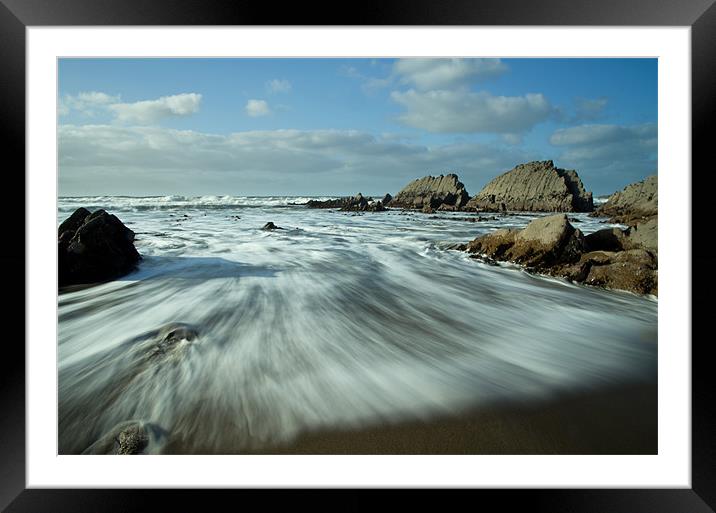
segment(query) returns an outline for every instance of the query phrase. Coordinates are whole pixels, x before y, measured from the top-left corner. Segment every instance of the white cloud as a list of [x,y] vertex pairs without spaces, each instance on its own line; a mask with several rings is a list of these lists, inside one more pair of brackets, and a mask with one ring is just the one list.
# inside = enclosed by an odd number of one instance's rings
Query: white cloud
[[249,99],[245,107],[247,114],[252,117],[258,117],[267,115],[271,113],[269,106],[267,102],[263,100],[253,99]]
[[411,89],[405,92],[395,91],[390,95],[394,101],[406,108],[406,112],[398,117],[399,121],[406,125],[437,133],[496,133],[519,134],[528,130],[538,123],[547,119],[553,113],[553,108],[542,94],[527,94],[523,96],[494,96],[487,92],[472,92],[466,89],[454,91],[432,91],[422,92]]
[[[61,125],[58,130],[61,194],[123,194],[215,194],[276,194],[395,193],[412,179],[422,175],[456,172],[473,194],[493,177],[518,163],[542,157],[499,145],[464,143],[430,147],[389,135],[379,136],[357,131],[327,130],[305,131],[293,130],[252,131],[221,135],[146,126],[88,125]],[[366,190],[365,183],[371,184],[372,191]]]
[[450,59],[440,58],[409,58],[396,60],[393,70],[400,83],[407,84],[421,90],[447,89],[463,85],[470,81],[483,80],[501,75],[508,70],[507,65],[498,59],[485,59],[481,58],[463,59],[454,58]]
[[185,93],[176,95],[161,97],[155,100],[147,100],[130,103],[115,103],[108,106],[109,110],[115,114],[117,120],[126,123],[149,124],[155,123],[163,118],[186,116],[198,112],[202,97],[202,94],[192,93]]
[[119,102],[120,95],[110,95],[102,92],[92,91],[88,92],[81,92],[76,95],[66,95],[59,101],[58,110],[60,115],[67,115],[73,110],[77,111],[88,116],[93,116],[99,108],[103,108],[112,103]]
[[292,84],[288,80],[282,79],[272,79],[266,83],[266,88],[269,93],[289,93],[292,89]]

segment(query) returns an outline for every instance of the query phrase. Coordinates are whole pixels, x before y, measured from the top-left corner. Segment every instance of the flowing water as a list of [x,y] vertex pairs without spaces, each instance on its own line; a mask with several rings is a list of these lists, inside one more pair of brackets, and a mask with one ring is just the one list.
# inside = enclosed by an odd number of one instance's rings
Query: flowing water
[[[535,401],[557,393],[631,382],[656,382],[657,355],[657,299],[621,292],[600,290],[548,277],[532,276],[513,265],[489,265],[447,248],[497,228],[525,226],[535,216],[515,215],[475,223],[459,220],[470,214],[428,214],[393,211],[360,214],[308,209],[300,204],[310,198],[205,197],[189,198],[175,196],[143,198],[117,197],[59,198],[58,224],[80,206],[112,212],[137,234],[135,244],[143,258],[137,271],[112,282],[59,295],[59,451],[78,454],[122,421],[135,420],[151,423],[161,435],[151,442],[149,452],[234,453],[285,443],[304,432],[331,428],[354,428],[437,416],[507,399]],[[608,226],[584,214],[570,214],[584,234]],[[270,220],[283,230],[261,231]]]

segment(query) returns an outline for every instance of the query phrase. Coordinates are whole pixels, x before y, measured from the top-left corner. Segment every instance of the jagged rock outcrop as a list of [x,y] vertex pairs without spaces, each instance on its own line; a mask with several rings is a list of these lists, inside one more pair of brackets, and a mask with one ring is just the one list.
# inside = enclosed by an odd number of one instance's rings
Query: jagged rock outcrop
[[[314,208],[325,209],[336,208],[345,211],[365,211],[374,212],[385,211],[384,202],[380,201],[376,201],[371,197],[366,198],[360,192],[356,196],[325,200],[324,201],[316,200],[310,200],[305,204],[309,208]],[[390,197],[389,193],[386,197]]]
[[459,210],[469,201],[469,195],[456,174],[448,174],[435,177],[427,176],[412,181],[390,200],[390,206],[399,208],[424,210]]
[[629,185],[622,190],[613,194],[607,202],[594,211],[593,216],[599,216],[610,217],[610,222],[628,224],[634,224],[648,220],[658,215],[658,184],[657,175],[651,175],[642,181]]
[[309,208],[327,209],[332,208],[341,208],[349,202],[351,198],[347,197],[340,198],[325,200],[309,200],[305,205]]
[[478,237],[465,246],[459,246],[455,249],[464,249],[476,256],[490,260],[509,261],[525,265],[529,270],[561,277],[580,283],[607,288],[625,290],[641,294],[658,294],[658,259],[656,247],[656,224],[623,230],[612,228],[599,231],[584,237],[579,230],[571,226],[565,214],[558,214],[533,220],[525,229],[503,229]]
[[507,210],[549,212],[588,212],[593,210],[593,202],[592,193],[586,191],[575,170],[557,169],[551,160],[537,161],[521,164],[492,180],[473,198],[466,205],[466,210],[494,211],[494,212]]
[[128,228],[115,216],[100,209],[91,214],[86,208],[79,208],[66,220],[58,228],[58,281],[60,287],[75,284],[88,284],[112,280],[130,272],[141,258],[134,245],[134,232]]
[[381,201],[375,201],[371,198],[366,198],[359,192],[354,198],[349,198],[348,202],[339,210],[344,211],[369,211],[373,212],[384,211],[385,209]]

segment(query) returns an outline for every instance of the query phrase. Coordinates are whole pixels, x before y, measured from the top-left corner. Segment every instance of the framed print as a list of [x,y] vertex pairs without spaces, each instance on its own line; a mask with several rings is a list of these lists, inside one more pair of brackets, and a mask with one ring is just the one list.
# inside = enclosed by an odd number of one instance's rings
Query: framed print
[[706,316],[713,277],[707,270],[712,258],[704,245],[711,176],[690,171],[706,167],[707,130],[714,108],[713,56],[716,9],[710,2],[639,2],[598,10],[590,4],[498,5],[457,2],[439,13],[422,1],[407,12],[389,1],[350,20],[333,19],[320,26],[293,8],[276,14],[260,6],[240,14],[230,2],[209,8],[193,2],[114,3],[6,1],[0,6],[7,152],[18,159],[7,194],[13,242],[3,258],[11,283],[26,301],[8,301],[8,325],[25,313],[24,346],[13,344],[3,379],[2,506],[28,512],[51,500],[59,510],[139,509],[148,498],[202,501],[182,488],[220,489],[231,496],[255,488],[348,488],[353,507],[365,500],[359,488],[460,488],[510,506],[530,505],[544,511],[710,511],[714,509],[713,411],[707,340],[694,329]]

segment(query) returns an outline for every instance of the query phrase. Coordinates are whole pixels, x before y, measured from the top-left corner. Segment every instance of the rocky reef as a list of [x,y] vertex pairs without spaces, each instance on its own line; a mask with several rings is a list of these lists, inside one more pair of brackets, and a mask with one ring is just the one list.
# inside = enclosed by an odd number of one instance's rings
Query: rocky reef
[[523,229],[501,229],[479,237],[459,248],[488,261],[508,261],[524,265],[528,271],[562,277],[578,283],[633,292],[639,294],[658,295],[658,250],[657,217],[647,223],[624,230],[610,228],[598,231],[585,237],[580,230],[573,227],[564,213],[535,219]]

